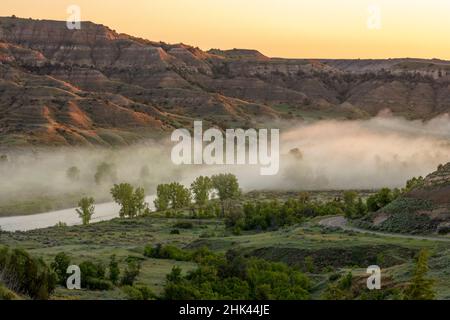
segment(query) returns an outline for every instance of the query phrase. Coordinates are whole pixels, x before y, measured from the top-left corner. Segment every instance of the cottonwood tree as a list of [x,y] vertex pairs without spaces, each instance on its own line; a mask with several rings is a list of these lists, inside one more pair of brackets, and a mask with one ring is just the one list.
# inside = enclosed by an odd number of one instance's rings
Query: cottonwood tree
[[82,219],[82,223],[83,225],[87,225],[89,224],[92,217],[94,215],[95,207],[94,205],[95,201],[92,197],[85,197],[80,200],[78,204],[79,208],[76,209],[76,211],[81,219]]
[[115,202],[118,203],[121,207],[119,214],[121,218],[132,218],[143,214],[148,211],[148,207],[145,201],[145,193],[144,189],[139,187],[135,189],[133,186],[127,183],[113,185],[115,186],[111,190],[111,194]]
[[216,191],[221,203],[222,209],[222,216],[226,215],[225,214],[225,205],[227,201],[240,198],[241,193],[241,189],[240,191],[238,180],[236,176],[232,174],[218,174],[220,175],[215,175],[211,177],[213,187]]
[[191,195],[189,190],[179,183],[171,183],[170,186],[170,195],[169,197],[171,204],[172,209],[181,209],[189,205],[191,201]]
[[184,208],[190,205],[191,201],[191,195],[189,189],[188,189],[179,183],[171,183],[169,184],[162,184],[157,187],[157,198],[154,202],[155,206],[158,211],[163,211],[171,208],[176,210]]
[[393,193],[391,189],[387,188],[384,188],[374,195],[370,196],[367,200],[367,206],[369,211],[371,212],[375,212],[389,204],[395,199],[397,195]]
[[362,198],[358,196],[358,193],[352,191],[348,191],[344,193],[344,208],[345,214],[347,218],[352,219],[359,218],[363,216],[367,213],[367,207],[365,203],[363,202]]
[[212,188],[213,187],[211,178],[202,176],[199,176],[191,185],[191,189],[194,196],[195,203],[199,206],[202,206],[207,205],[206,204],[209,199],[210,192]]
[[164,211],[168,209],[170,204],[170,186],[167,184],[162,184],[157,186],[157,197],[154,201],[155,208],[159,211]]

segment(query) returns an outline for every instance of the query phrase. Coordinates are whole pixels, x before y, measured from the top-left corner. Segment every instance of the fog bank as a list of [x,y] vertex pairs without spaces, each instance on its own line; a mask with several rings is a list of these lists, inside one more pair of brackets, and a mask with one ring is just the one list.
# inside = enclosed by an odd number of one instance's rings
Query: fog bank
[[[158,183],[173,181],[180,181],[187,185],[198,175],[209,175],[221,172],[231,172],[237,174],[244,190],[265,189],[283,189],[306,190],[331,189],[368,189],[384,187],[400,187],[412,176],[425,175],[435,170],[439,163],[450,162],[450,117],[446,115],[426,122],[405,120],[401,118],[387,117],[379,117],[368,120],[342,121],[327,120],[310,123],[301,123],[281,131],[280,170],[277,176],[260,176],[259,166],[176,166],[171,163],[170,156],[171,147],[176,143],[148,141],[138,145],[117,149],[70,148],[9,153],[8,160],[0,163],[0,199],[2,204],[13,200],[20,201],[25,198],[43,195],[54,195],[81,194],[92,195],[100,199],[108,199],[108,191],[113,182],[127,182],[145,186],[148,194],[154,193]],[[94,178],[98,165],[103,162],[112,164],[116,173],[116,179],[98,184]],[[67,169],[75,165],[80,173],[78,179],[68,178]]]

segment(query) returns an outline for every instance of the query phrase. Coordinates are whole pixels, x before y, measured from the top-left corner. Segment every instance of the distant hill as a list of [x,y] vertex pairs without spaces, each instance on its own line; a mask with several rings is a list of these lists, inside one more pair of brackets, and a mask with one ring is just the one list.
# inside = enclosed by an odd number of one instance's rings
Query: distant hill
[[132,143],[145,137],[158,137],[178,127],[191,125],[194,119],[202,119],[219,127],[250,127],[263,125],[279,119],[302,119],[306,117],[367,118],[389,108],[394,114],[416,119],[426,119],[450,111],[450,62],[439,60],[407,59],[375,60],[325,60],[269,58],[257,51],[243,49],[203,51],[190,45],[155,42],[118,33],[105,26],[83,21],[81,30],[68,30],[65,22],[4,17],[0,19],[0,146],[43,145],[119,145]]
[[368,224],[364,226],[375,229],[393,232],[408,233],[429,233],[450,234],[450,163],[447,164],[439,166],[438,170],[427,176],[422,183],[411,191],[399,197],[390,204],[371,216]]

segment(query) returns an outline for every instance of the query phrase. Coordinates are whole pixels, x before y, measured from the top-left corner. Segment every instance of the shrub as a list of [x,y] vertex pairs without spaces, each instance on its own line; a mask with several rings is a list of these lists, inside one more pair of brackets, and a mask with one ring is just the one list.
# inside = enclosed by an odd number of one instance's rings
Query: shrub
[[294,299],[300,300],[309,298],[310,283],[307,277],[298,271],[290,268],[286,264],[269,262],[253,258],[247,259],[235,251],[228,251],[225,257],[213,254],[204,248],[193,254],[199,264],[199,269],[189,272],[186,276],[182,276],[180,268],[176,268],[168,275],[163,297],[170,300],[213,299],[279,299],[283,300]]
[[85,282],[86,288],[90,290],[105,291],[111,290],[113,287],[112,283],[109,281],[104,279],[92,278],[87,278]]
[[57,228],[65,228],[67,227],[67,223],[59,221],[55,226]]
[[129,300],[148,300],[155,299],[156,295],[154,294],[150,288],[144,285],[137,285],[133,286],[125,286],[121,289],[124,291],[127,296]]
[[434,280],[432,279],[426,278],[429,268],[428,264],[429,254],[425,249],[419,252],[413,274],[413,276],[409,284],[405,289],[403,293],[404,297],[404,300],[433,300],[436,295],[434,291]]
[[104,266],[100,263],[96,264],[90,261],[84,261],[79,265],[81,273],[81,287],[91,290],[101,290],[99,291],[109,290],[113,287],[112,283],[105,278],[106,270]]
[[193,223],[189,222],[178,222],[173,225],[174,228],[185,229],[193,229],[194,227]]
[[127,266],[123,273],[123,275],[121,279],[121,284],[125,286],[133,286],[134,282],[138,276],[140,272],[140,266],[139,262],[134,259],[130,258],[129,258]]
[[66,253],[62,252],[56,255],[53,262],[51,263],[51,267],[55,273],[58,279],[58,283],[63,286],[66,284],[67,276],[67,270],[70,265],[70,258]]
[[399,212],[394,214],[389,218],[378,226],[377,225],[377,229],[381,230],[395,233],[418,234],[425,234],[433,232],[436,230],[439,222],[431,219],[429,216],[416,213],[403,212]]
[[19,249],[10,250],[7,248],[2,248],[0,251],[0,272],[2,275],[2,280],[8,288],[13,288],[16,292],[28,295],[31,299],[47,300],[55,288],[56,284],[56,276],[45,263],[42,259],[32,258],[25,250]]
[[420,211],[429,211],[434,210],[435,206],[432,201],[413,198],[406,197],[402,197],[397,199],[383,208],[383,212],[395,214],[404,213],[408,213]]
[[189,261],[191,257],[190,256],[189,252],[187,252],[174,246],[163,246],[159,244],[154,247],[148,246],[144,249],[144,256],[151,258],[160,259],[167,259],[179,261]]
[[333,275],[333,280],[329,279],[334,282],[329,284],[328,285],[323,294],[322,297],[327,300],[352,300],[354,297],[354,295],[351,289],[352,289],[353,276],[351,272],[348,272],[345,276],[339,277],[339,275]]
[[110,259],[109,268],[109,280],[115,285],[118,283],[120,274],[120,269],[115,255],[112,255]]

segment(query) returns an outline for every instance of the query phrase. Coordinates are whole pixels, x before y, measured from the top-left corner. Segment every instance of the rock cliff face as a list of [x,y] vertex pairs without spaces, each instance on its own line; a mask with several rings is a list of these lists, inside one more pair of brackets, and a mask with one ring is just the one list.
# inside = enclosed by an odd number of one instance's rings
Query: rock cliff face
[[211,50],[207,52],[184,44],[173,45],[150,41],[115,32],[108,27],[83,21],[81,30],[68,30],[65,22],[0,17],[0,146],[39,144],[66,145],[88,144],[101,145],[128,144],[144,137],[161,135],[176,127],[187,126],[199,118],[219,127],[243,127],[258,126],[279,118],[301,118],[304,112],[346,118],[369,117],[389,108],[393,113],[411,118],[429,118],[450,111],[450,62],[437,60],[402,59],[384,60],[301,60],[269,58],[254,50]]
[[425,178],[423,185],[410,192],[408,196],[422,200],[431,201],[437,205],[446,207],[450,217],[450,163],[447,164],[439,166],[438,170],[432,173]]
[[[427,188],[435,187],[440,186],[450,185],[450,163],[447,163],[447,164],[439,166],[438,170],[434,172],[427,176],[424,183],[424,187]],[[448,202],[450,202],[450,193],[449,196]]]

